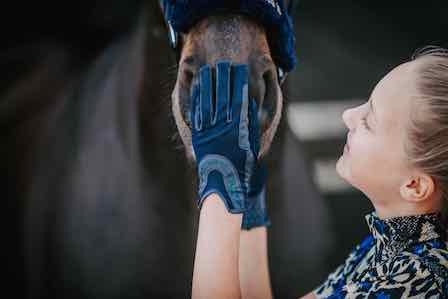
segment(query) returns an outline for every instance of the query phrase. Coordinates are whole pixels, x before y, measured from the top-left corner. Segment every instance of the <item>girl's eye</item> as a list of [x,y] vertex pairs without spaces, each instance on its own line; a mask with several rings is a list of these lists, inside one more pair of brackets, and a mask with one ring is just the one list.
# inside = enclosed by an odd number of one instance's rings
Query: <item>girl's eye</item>
[[361,119],[363,125],[368,129],[370,129],[370,128],[367,122],[367,115],[365,116]]

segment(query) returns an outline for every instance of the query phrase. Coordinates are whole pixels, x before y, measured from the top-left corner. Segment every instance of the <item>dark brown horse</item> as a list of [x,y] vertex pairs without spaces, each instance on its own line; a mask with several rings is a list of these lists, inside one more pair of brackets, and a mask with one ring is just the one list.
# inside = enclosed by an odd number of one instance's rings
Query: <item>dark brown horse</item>
[[[183,37],[183,46],[178,68],[169,48],[161,14],[154,0],[144,4],[139,3],[124,30],[94,43],[87,50],[59,40],[36,41],[37,47],[27,43],[1,52],[2,72],[10,74],[2,82],[0,97],[0,127],[2,142],[0,149],[3,197],[8,240],[6,247],[7,290],[17,298],[186,298],[190,294],[197,211],[193,203],[196,185],[190,168],[185,161],[185,154],[191,158],[190,133],[185,119],[191,78],[200,65],[224,58],[250,65],[250,93],[263,106],[263,153],[267,152],[280,121],[283,99],[264,28],[253,20],[237,15],[214,16],[203,19]],[[280,296],[299,294],[301,273],[305,273],[304,258],[297,255],[296,249],[304,245],[291,224],[302,225],[290,212],[298,190],[311,199],[315,194],[302,190],[300,185],[290,183],[282,170],[293,165],[299,168],[306,163],[282,147],[289,138],[280,136],[279,143],[273,150],[270,189],[277,196],[272,198],[273,235],[270,239],[274,292]],[[169,100],[172,93],[172,106]]]

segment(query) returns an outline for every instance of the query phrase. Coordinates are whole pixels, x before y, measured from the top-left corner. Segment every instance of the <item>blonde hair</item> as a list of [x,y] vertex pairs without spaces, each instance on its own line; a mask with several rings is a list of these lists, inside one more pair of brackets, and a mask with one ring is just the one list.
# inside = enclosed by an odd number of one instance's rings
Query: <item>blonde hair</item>
[[441,215],[442,220],[446,227],[448,227],[448,49],[433,46],[429,46],[418,50],[412,55],[412,60],[418,62],[417,69],[417,88],[418,96],[413,103],[410,124],[408,132],[410,146],[407,148],[408,155],[412,163],[417,167],[435,179],[436,186],[441,192],[443,201]]

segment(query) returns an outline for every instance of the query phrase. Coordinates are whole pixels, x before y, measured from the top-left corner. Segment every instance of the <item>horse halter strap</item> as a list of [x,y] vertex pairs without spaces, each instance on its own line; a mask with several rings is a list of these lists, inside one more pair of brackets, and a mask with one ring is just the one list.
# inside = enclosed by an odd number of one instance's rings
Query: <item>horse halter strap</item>
[[290,72],[296,64],[295,41],[292,19],[290,15],[293,10],[295,2],[291,0],[286,8],[283,0],[159,0],[168,29],[169,40],[172,48],[180,53],[179,34],[181,32],[185,33],[199,20],[212,14],[229,12],[234,13],[238,13],[250,16],[256,19],[265,26],[266,31],[272,56],[278,68],[279,82],[286,72]]

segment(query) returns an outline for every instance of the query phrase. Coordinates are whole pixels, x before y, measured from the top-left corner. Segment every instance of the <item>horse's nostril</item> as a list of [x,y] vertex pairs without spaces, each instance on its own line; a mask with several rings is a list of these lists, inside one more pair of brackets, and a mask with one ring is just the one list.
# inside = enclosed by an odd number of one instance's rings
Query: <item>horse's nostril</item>
[[260,89],[261,97],[257,103],[259,104],[259,115],[258,115],[262,128],[262,129],[266,129],[274,118],[276,112],[277,102],[277,87],[278,83],[274,72],[272,68],[269,68],[265,71],[264,71],[260,77],[262,84],[262,88]]
[[262,107],[265,96],[266,90],[266,82],[263,73],[256,73],[251,75],[251,77],[249,81],[249,96],[251,99],[255,99],[255,100],[260,111]]
[[187,125],[191,127],[190,117],[191,101],[191,95],[194,73],[190,68],[182,65],[180,68],[178,75],[179,99],[178,98],[181,113],[182,117],[185,121]]

